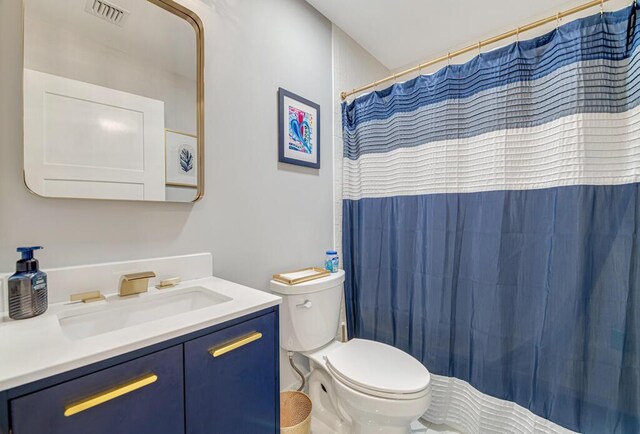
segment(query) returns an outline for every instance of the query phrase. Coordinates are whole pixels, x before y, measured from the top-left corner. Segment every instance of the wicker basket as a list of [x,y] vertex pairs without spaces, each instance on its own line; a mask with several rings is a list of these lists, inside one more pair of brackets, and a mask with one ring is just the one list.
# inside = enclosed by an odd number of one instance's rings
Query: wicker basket
[[312,403],[310,399],[305,393],[294,391],[289,391],[280,393],[280,406],[281,434],[310,434]]

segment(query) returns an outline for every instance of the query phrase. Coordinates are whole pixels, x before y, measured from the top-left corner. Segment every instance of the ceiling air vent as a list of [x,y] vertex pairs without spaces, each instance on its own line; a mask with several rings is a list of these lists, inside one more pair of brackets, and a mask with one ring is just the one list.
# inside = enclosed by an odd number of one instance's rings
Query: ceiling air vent
[[114,5],[114,4],[104,0],[87,0],[85,11],[95,16],[122,27],[125,23],[129,15],[129,11],[121,7]]

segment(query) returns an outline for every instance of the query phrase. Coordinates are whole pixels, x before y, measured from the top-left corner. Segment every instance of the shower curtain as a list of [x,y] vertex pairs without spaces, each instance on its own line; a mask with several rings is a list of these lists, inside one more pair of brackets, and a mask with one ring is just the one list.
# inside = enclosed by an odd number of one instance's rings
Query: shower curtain
[[[570,22],[543,36],[478,55],[473,60],[343,103],[343,251],[346,274],[346,309],[351,337],[367,338],[391,344],[415,356],[434,374],[434,397],[430,417],[473,432],[529,432],[640,433],[640,262],[638,236],[640,225],[640,84],[636,9],[631,7]],[[447,407],[438,399],[449,399]]]

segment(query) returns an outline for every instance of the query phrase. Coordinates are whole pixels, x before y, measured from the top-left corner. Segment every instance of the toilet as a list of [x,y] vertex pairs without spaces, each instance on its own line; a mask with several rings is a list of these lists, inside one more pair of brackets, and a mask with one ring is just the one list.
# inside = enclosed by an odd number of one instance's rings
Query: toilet
[[271,280],[271,291],[283,297],[280,314],[280,345],[286,351],[300,353],[309,359],[311,372],[309,378],[309,392],[313,407],[313,418],[332,433],[341,434],[406,434],[411,432],[410,424],[424,414],[429,406],[431,397],[430,374],[424,366],[410,355],[394,347],[382,343],[361,339],[353,339],[344,343],[336,338],[339,322],[345,272],[341,270],[326,277],[294,285],[289,285]]

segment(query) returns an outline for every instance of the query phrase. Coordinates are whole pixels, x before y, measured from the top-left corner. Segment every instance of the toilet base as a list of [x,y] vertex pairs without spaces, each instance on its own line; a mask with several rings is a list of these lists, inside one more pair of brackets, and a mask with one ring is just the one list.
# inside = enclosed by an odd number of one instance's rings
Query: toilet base
[[320,369],[313,369],[313,365],[309,380],[309,393],[312,403],[312,425],[318,425],[318,429],[311,430],[315,434],[317,430],[319,434],[352,434],[351,425],[350,421],[338,416],[338,412],[333,399],[335,392],[332,379],[326,372]]

